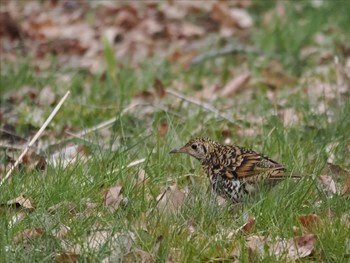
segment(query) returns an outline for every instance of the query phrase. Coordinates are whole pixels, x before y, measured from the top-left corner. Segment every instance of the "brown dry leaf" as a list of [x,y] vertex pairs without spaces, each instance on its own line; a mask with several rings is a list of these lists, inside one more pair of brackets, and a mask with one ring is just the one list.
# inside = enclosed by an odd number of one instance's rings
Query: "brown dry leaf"
[[14,237],[14,242],[16,243],[23,242],[27,242],[31,239],[36,238],[41,238],[45,231],[43,228],[32,228],[30,229],[26,229],[22,232],[18,234]]
[[225,97],[234,96],[234,95],[245,87],[249,81],[251,76],[250,72],[245,72],[234,78],[227,83],[220,92],[221,96]]
[[314,214],[310,214],[308,215],[301,215],[299,216],[299,220],[302,226],[306,228],[314,227],[319,220],[319,219],[318,215]]
[[329,191],[334,194],[338,193],[337,192],[336,184],[331,176],[325,175],[320,175],[318,178],[324,185],[328,191]]
[[168,187],[167,188],[162,194],[158,195],[156,199],[157,203],[157,207],[163,211],[174,213],[174,212],[178,211],[181,206],[184,203],[186,195],[183,191],[182,192],[176,184],[173,185]]
[[350,177],[350,172],[346,169],[345,169],[340,166],[330,162],[327,163],[327,168],[326,173],[330,173],[335,176],[339,176]]
[[256,222],[255,217],[249,217],[247,221],[241,228],[245,233],[249,233],[253,226],[254,226],[255,222]]
[[38,171],[42,171],[42,172],[46,170],[47,162],[45,157],[43,156],[39,156],[39,158],[35,165],[35,169]]
[[71,263],[78,262],[79,256],[80,255],[73,252],[62,252],[64,253],[57,254],[55,257],[55,262],[60,263]]
[[299,236],[301,237],[296,237],[293,239],[289,240],[288,257],[289,259],[294,260],[300,259],[303,258],[310,256],[313,252],[315,248],[316,242],[317,240],[316,235],[312,234],[307,234],[309,235]]
[[307,235],[295,237],[288,240],[283,239],[274,243],[273,243],[269,237],[258,236],[254,236],[248,237],[247,244],[248,249],[257,254],[261,256],[264,256],[266,252],[265,248],[269,247],[268,251],[269,255],[274,255],[278,258],[283,258],[284,255],[287,255],[288,259],[293,260],[304,258],[309,256],[313,253],[315,246],[317,240],[315,234],[307,234]]
[[248,248],[249,249],[256,253],[260,255],[264,255],[264,248],[267,241],[266,237],[262,236],[254,235],[249,237],[248,236],[246,244]]
[[229,28],[234,27],[242,29],[248,28],[252,26],[253,24],[253,20],[251,16],[243,9],[239,9],[237,8],[231,9],[227,6],[227,2],[215,2],[215,3],[212,8],[211,13],[212,18],[220,23],[221,25]]
[[158,96],[162,98],[166,96],[166,93],[164,85],[161,80],[160,81],[157,77],[156,79],[155,77],[153,85],[156,93],[157,95]]
[[118,209],[119,205],[123,198],[122,191],[122,186],[118,185],[116,185],[106,190],[104,196],[104,205],[108,208],[110,212],[113,212]]
[[41,90],[38,97],[38,101],[39,105],[44,106],[48,106],[52,105],[55,101],[56,99],[56,95],[52,88],[48,86],[47,86]]
[[169,127],[167,122],[165,121],[163,121],[159,124],[158,128],[158,132],[159,136],[163,137],[167,134],[168,130]]
[[21,195],[14,199],[10,200],[6,203],[8,207],[23,208],[31,211],[32,210],[34,209],[33,201],[23,193]]

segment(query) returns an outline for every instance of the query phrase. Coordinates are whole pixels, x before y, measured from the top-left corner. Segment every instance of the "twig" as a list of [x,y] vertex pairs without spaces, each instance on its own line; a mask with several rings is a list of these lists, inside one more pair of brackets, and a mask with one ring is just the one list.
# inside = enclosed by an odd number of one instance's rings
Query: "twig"
[[65,101],[70,94],[70,91],[67,91],[67,92],[61,100],[57,105],[50,115],[46,120],[39,130],[32,139],[26,147],[15,163],[10,169],[6,175],[1,181],[0,184],[0,188],[4,183],[10,176],[12,172],[18,165],[24,156],[28,151],[30,148],[37,140],[43,132],[54,117]]
[[115,169],[108,173],[108,174],[112,174],[117,172],[126,168],[130,168],[134,166],[136,166],[146,161],[146,158],[142,158],[142,159],[137,160],[130,163],[126,166],[123,166],[120,168]]
[[199,101],[192,98],[187,97],[173,90],[169,89],[166,90],[167,93],[176,97],[181,98],[181,99],[198,106],[209,112],[211,112],[223,119],[233,124],[235,123],[233,120],[228,117],[224,115],[216,109],[214,108],[210,105],[206,103],[203,103]]
[[257,50],[257,49],[250,47],[244,47],[241,45],[235,44],[233,45],[229,45],[222,48],[203,53],[197,56],[191,61],[191,65],[194,65],[200,63],[205,60],[208,59],[216,57],[223,56],[230,54],[243,53],[248,53],[259,54],[262,53]]

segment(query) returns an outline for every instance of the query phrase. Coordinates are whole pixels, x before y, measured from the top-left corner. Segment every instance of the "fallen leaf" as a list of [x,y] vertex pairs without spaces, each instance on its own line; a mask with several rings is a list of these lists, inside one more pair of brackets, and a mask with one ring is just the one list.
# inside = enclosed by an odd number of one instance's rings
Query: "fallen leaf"
[[42,228],[32,228],[30,229],[26,229],[22,232],[18,234],[14,237],[14,242],[16,243],[23,242],[27,242],[31,239],[35,238],[39,238],[44,234],[45,230]]
[[326,172],[336,176],[339,176],[350,177],[350,172],[346,169],[345,169],[340,166],[333,163],[328,162],[327,164],[327,168]]
[[138,173],[138,178],[137,182],[138,180],[138,185],[143,185],[141,184],[145,183],[146,179],[146,173],[144,169],[140,169]]
[[302,236],[293,238],[294,239],[289,240],[288,258],[294,260],[304,258],[311,255],[315,249],[316,241],[317,240],[316,235],[312,234]]
[[70,230],[71,229],[67,226],[63,224],[60,224],[58,229],[53,230],[53,236],[55,236],[57,238],[61,239],[67,236],[67,235]]
[[231,9],[228,7],[226,2],[215,2],[212,8],[211,15],[214,20],[218,21],[221,25],[229,28],[234,27],[242,29],[248,28],[252,26],[253,24],[253,20],[251,16],[244,9],[240,9],[236,8]]
[[255,217],[249,217],[247,221],[241,228],[245,233],[251,232],[250,231],[254,225],[255,223]]
[[120,203],[123,199],[122,191],[122,187],[118,185],[115,185],[107,190],[104,195],[105,199],[104,201],[104,205],[108,208],[110,212],[113,212],[118,209]]
[[318,178],[324,185],[328,191],[329,191],[334,194],[338,193],[337,192],[336,184],[335,183],[331,176],[325,175],[320,175]]
[[251,76],[250,72],[246,72],[242,74],[238,76],[237,76],[228,82],[223,88],[220,92],[221,96],[226,97],[232,96],[236,94],[237,92],[241,90],[246,86],[249,81]]
[[265,245],[267,240],[266,237],[262,236],[254,235],[247,238],[246,246],[254,252],[259,254],[260,255],[264,255],[265,251]]
[[309,228],[315,226],[319,219],[319,217],[315,214],[310,214],[308,215],[301,215],[299,216],[299,220],[302,226],[306,228]]
[[9,207],[22,208],[29,210],[33,210],[34,208],[33,201],[28,197],[26,197],[26,195],[22,193],[20,196],[14,199],[8,201],[7,204]]
[[158,134],[162,137],[163,137],[167,134],[168,130],[168,123],[165,121],[163,121],[159,124],[158,129]]
[[163,211],[170,212],[174,213],[174,212],[178,211],[182,204],[184,203],[186,195],[183,191],[180,190],[176,184],[173,185],[168,187],[167,188],[162,194],[158,195],[156,199],[157,203],[157,207]]
[[55,256],[55,262],[60,263],[71,263],[78,262],[79,256],[80,255],[73,252],[64,252],[56,255]]
[[52,105],[55,101],[56,99],[56,95],[54,91],[53,91],[51,87],[48,86],[44,88],[40,91],[38,98],[38,101],[39,105],[44,106],[48,106]]
[[158,96],[162,98],[166,96],[166,93],[164,85],[158,78],[155,78],[154,81],[153,85],[156,93]]
[[276,242],[272,242],[271,238],[262,236],[254,236],[248,237],[246,244],[248,248],[253,252],[261,256],[266,256],[266,253],[271,256],[273,255],[277,257],[277,258],[281,258],[285,255],[291,260],[301,259],[311,255],[315,248],[316,240],[316,236],[313,234],[307,234],[307,235],[295,237],[288,240],[282,239]]
[[99,230],[97,231],[92,231],[86,240],[86,243],[89,249],[97,251],[100,248],[108,241],[111,235],[111,231]]

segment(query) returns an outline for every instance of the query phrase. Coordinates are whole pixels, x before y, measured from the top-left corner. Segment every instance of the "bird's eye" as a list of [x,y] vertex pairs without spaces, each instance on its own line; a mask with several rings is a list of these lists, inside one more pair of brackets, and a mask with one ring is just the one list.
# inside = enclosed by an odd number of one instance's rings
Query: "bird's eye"
[[197,144],[192,144],[191,147],[192,149],[196,150],[197,148]]

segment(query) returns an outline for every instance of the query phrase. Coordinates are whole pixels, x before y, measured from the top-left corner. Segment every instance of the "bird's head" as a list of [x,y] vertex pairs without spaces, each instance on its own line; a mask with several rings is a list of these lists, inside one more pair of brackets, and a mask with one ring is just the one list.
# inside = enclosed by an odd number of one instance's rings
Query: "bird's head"
[[201,161],[207,160],[208,154],[215,145],[217,143],[206,138],[197,138],[192,140],[187,143],[182,147],[181,148],[172,150],[170,153],[184,153],[188,154]]

